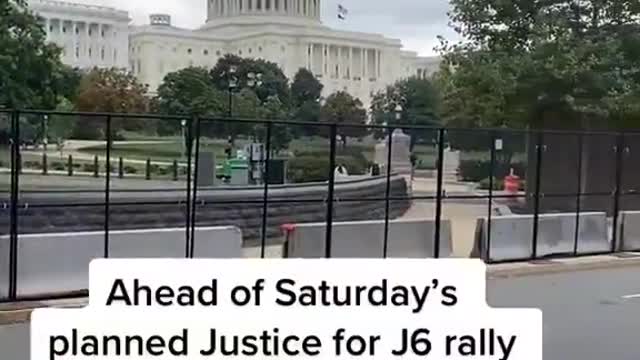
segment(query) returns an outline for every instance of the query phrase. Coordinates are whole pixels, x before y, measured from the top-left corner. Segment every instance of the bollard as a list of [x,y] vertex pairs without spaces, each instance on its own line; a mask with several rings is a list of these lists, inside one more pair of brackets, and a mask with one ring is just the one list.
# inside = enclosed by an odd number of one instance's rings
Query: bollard
[[68,158],[68,176],[73,176],[73,160],[72,155],[69,155]]
[[145,176],[146,180],[150,180],[151,178],[151,160],[149,159],[147,159],[146,164],[146,174]]
[[42,173],[43,175],[47,175],[48,173],[47,154],[45,153],[44,153],[42,155]]
[[94,177],[97,178],[99,177],[99,166],[98,155],[94,156]]
[[119,158],[118,175],[120,179],[123,179],[124,175],[124,169],[123,158],[121,157]]
[[178,164],[177,160],[174,160],[173,163],[173,181],[178,181],[178,175],[179,171],[178,168]]

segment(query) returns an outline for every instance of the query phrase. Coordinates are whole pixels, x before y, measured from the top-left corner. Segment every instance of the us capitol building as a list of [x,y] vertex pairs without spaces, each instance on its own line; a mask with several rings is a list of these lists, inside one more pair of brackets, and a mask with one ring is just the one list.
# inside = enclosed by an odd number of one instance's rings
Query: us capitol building
[[420,57],[414,52],[403,50],[400,40],[388,38],[383,35],[335,30],[323,25],[320,14],[321,0],[207,0],[208,17],[206,23],[198,29],[184,29],[172,25],[170,14],[152,14],[148,25],[132,26],[127,12],[111,8],[47,0],[30,0],[30,6],[42,19],[49,40],[57,43],[64,48],[63,61],[69,65],[85,68],[96,66],[126,68],[154,92],[168,73],[190,66],[213,67],[224,54],[235,54],[242,57],[261,58],[278,64],[290,80],[301,67],[311,70],[324,85],[324,95],[343,89],[358,98],[368,107],[371,93],[383,88],[397,80],[411,76],[426,77],[438,68],[438,57]]

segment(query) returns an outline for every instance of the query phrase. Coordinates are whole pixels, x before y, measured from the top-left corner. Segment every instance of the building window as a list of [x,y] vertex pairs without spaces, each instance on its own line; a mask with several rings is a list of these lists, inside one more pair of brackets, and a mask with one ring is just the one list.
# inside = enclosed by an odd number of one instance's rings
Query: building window
[[53,26],[49,26],[49,32],[53,32]]
[[261,46],[258,48],[259,53],[260,52],[262,52],[262,50],[263,50]]
[[89,36],[92,36],[92,31],[90,28],[88,32]]
[[221,51],[217,50],[219,51],[216,51],[216,55],[219,56],[221,56]]
[[253,53],[252,52],[252,48],[249,48],[248,51],[249,54]]
[[284,52],[286,51],[286,49],[284,45],[282,46],[281,47],[281,51]]
[[105,37],[105,33],[103,29],[101,32],[101,37],[105,38],[103,37]]
[[64,27],[62,29],[64,34],[65,32],[66,34],[66,27]]
[[90,47],[88,50],[88,55],[90,59],[92,56],[92,50]]
[[175,47],[174,46],[172,50],[175,54],[177,52],[177,48]]
[[75,49],[75,56],[77,60],[80,56],[80,50],[79,46],[76,46]]
[[104,46],[101,50],[101,59],[104,60],[105,58],[105,51]]
[[75,34],[79,34],[79,29],[76,25],[75,30]]
[[118,63],[117,62],[117,49],[114,49],[114,62]]
[[243,54],[242,50],[239,50],[239,55],[242,55]]
[[188,54],[192,54],[192,49],[190,48],[187,50]]
[[203,52],[203,53],[205,56],[209,55],[209,52],[206,48]]

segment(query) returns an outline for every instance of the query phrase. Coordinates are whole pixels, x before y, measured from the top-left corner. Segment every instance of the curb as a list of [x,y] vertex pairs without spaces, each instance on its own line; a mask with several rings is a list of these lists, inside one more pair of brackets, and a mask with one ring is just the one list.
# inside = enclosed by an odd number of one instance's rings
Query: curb
[[487,271],[487,279],[498,279],[515,278],[531,276],[548,275],[563,273],[577,272],[610,269],[619,269],[640,266],[640,255],[636,254],[627,258],[612,256],[605,256],[589,258],[562,260],[552,260],[540,262],[516,263],[511,264],[489,265]]
[[[535,262],[489,265],[487,267],[487,280],[507,279],[575,272],[609,269],[619,269],[633,267],[640,267],[640,254],[628,254],[629,257],[605,256],[598,256],[589,258],[554,260]],[[25,323],[30,321],[31,314],[34,309],[46,307],[67,308],[81,308],[87,305],[89,298],[81,296],[77,298],[61,301],[22,302],[5,304],[0,304],[0,326]]]
[[21,302],[5,304],[0,304],[0,326],[18,324],[29,322],[31,318],[32,311],[38,308],[46,308],[50,307],[61,308],[83,308],[88,302],[88,298],[77,298],[75,299],[60,301],[50,301],[28,302]]

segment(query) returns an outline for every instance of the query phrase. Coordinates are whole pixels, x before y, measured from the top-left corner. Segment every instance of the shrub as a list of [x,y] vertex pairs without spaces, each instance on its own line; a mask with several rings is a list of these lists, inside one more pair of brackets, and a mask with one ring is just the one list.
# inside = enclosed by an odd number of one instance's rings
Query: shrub
[[[329,156],[303,156],[295,157],[289,160],[287,166],[288,173],[287,174],[289,181],[296,183],[313,182],[320,182],[329,180]],[[344,165],[350,175],[357,174],[364,174],[368,169],[369,163],[349,156],[336,156],[336,166]]]
[[53,162],[52,164],[51,162],[50,168],[53,170],[59,171],[63,171],[66,170],[66,166],[64,163],[58,162]]
[[123,167],[124,173],[129,174],[135,174],[137,173],[137,169],[134,167],[130,165],[126,165]]
[[40,162],[36,161],[24,161],[22,165],[23,168],[28,169],[42,169],[42,165]]
[[[493,190],[496,191],[500,191],[504,190],[504,180],[502,179],[498,179],[494,177],[493,182]],[[489,185],[490,179],[487,177],[479,182],[479,189],[484,190],[489,190]],[[522,180],[520,180],[520,184],[519,189],[521,191],[525,191],[526,189],[526,181]]]
[[96,167],[95,164],[91,163],[86,163],[82,165],[82,171],[87,172],[93,173],[96,171]]
[[488,179],[491,174],[501,180],[510,173],[510,169],[513,168],[515,173],[522,178],[524,178],[526,171],[526,163],[523,162],[507,163],[496,162],[494,171],[491,168],[491,162],[486,160],[462,160],[460,163],[460,176],[463,181],[474,182],[479,182],[485,179]]

